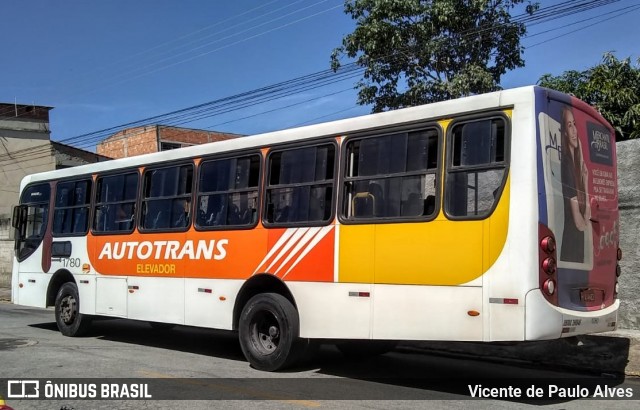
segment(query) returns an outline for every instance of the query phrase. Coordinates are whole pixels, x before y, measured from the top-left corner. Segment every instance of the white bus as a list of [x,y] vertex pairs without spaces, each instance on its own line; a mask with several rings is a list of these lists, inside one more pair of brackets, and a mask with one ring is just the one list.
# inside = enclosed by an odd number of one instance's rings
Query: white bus
[[613,128],[591,107],[567,95],[537,87],[526,87],[405,109],[27,176],[22,182],[20,201],[13,214],[16,233],[12,301],[25,306],[54,307],[57,324],[64,336],[80,336],[96,315],[237,331],[245,357],[257,369],[272,371],[291,365],[311,341],[332,339],[347,353],[367,341],[429,340],[486,341],[521,341],[550,339],[615,329],[619,304],[617,294],[620,253],[615,140]]

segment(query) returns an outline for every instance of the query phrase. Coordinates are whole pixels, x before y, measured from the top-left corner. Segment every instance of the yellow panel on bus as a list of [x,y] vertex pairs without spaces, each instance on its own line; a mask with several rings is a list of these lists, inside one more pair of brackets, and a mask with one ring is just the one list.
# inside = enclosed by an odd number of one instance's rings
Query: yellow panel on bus
[[340,243],[339,282],[402,284],[448,285],[460,285],[478,278],[492,266],[500,255],[506,241],[509,212],[509,177],[495,210],[489,217],[483,220],[447,220],[442,211],[434,221],[415,223],[395,223],[371,225],[343,225],[340,229]]

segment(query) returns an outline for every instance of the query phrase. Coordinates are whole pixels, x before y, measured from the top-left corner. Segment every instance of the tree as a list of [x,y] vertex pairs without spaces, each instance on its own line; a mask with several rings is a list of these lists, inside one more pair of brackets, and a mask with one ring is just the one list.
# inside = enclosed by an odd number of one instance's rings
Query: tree
[[620,61],[611,53],[605,53],[601,63],[583,71],[570,70],[557,77],[547,74],[541,77],[538,84],[545,87],[571,94],[593,106],[609,121],[616,131],[616,137],[618,141],[640,137],[640,59],[633,66],[629,57]]
[[[525,31],[524,23],[512,21],[510,10],[525,0],[345,0],[345,10],[356,22],[356,30],[343,38],[342,45],[334,50],[331,57],[332,69],[337,70],[340,66],[340,57],[357,58],[355,63],[365,69],[363,79],[357,83],[359,104],[373,104],[373,112],[445,100],[468,95],[498,90],[501,76],[507,71],[524,65],[520,40]],[[532,13],[538,8],[537,3],[527,6],[527,12]]]

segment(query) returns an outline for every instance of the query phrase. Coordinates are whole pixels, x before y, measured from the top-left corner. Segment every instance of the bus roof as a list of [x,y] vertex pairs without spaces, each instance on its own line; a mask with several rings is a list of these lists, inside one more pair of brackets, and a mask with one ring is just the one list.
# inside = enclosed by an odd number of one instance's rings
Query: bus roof
[[265,133],[166,151],[107,161],[58,170],[29,175],[22,180],[21,191],[28,183],[45,180],[64,178],[126,168],[131,168],[178,160],[184,158],[198,157],[265,146],[271,146],[296,141],[302,141],[320,137],[345,135],[357,131],[387,127],[399,124],[415,122],[427,119],[439,119],[461,114],[513,106],[517,103],[533,104],[536,89],[543,90],[537,86],[527,86],[418,106],[306,126]]

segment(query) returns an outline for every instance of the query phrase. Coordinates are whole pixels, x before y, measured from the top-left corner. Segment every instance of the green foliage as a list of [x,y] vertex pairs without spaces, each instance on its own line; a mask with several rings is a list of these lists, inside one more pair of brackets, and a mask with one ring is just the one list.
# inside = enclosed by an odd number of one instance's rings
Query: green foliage
[[[343,38],[342,45],[334,50],[331,57],[332,69],[337,70],[340,66],[340,57],[356,58],[356,63],[365,69],[363,78],[358,84],[358,104],[373,104],[373,112],[456,98],[468,95],[498,90],[501,76],[509,70],[523,66],[520,38],[525,32],[525,24],[512,21],[510,11],[524,0],[345,0],[345,10],[356,22],[356,30]],[[528,6],[527,11],[532,14],[539,6],[535,3]]]
[[634,66],[629,58],[620,61],[611,53],[606,53],[601,63],[584,71],[567,71],[559,76],[555,77],[550,74],[546,74],[539,79],[539,85],[574,95],[593,106],[609,121],[616,131],[617,140],[631,139],[640,137],[640,58]]

